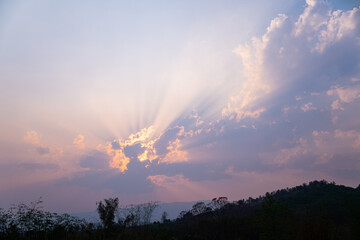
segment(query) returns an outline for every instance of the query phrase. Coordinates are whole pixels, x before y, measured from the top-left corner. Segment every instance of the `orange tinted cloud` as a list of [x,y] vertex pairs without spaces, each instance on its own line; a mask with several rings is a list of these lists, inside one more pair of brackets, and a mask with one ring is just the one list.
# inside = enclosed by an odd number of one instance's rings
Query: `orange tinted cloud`
[[40,138],[39,134],[35,131],[33,130],[29,130],[31,131],[27,131],[27,132],[23,139],[24,139],[25,142],[34,146],[38,146],[42,145],[40,143]]
[[176,141],[171,142],[167,148],[169,151],[163,159],[158,162],[171,163],[180,162],[184,162],[188,161],[188,152],[180,150],[181,146],[182,146],[179,139],[174,140]]
[[[175,140],[169,138],[168,144],[166,147],[166,152],[159,155],[156,150],[155,145],[160,139],[164,137],[167,139],[166,133],[168,130],[164,131],[157,137],[153,139],[151,137],[155,130],[153,126],[149,126],[151,127],[141,129],[141,130],[131,135],[125,140],[120,139],[116,139],[112,142],[108,142],[104,145],[99,145],[96,149],[105,153],[112,158],[109,164],[110,168],[118,168],[122,172],[127,171],[127,166],[132,158],[126,155],[125,147],[139,146],[139,149],[137,153],[135,153],[137,158],[140,162],[149,161],[150,163],[158,158],[158,163],[168,163],[183,162],[188,161],[188,152],[181,150],[182,145],[180,142],[180,138],[188,137],[192,137],[194,134],[192,130],[186,132],[183,126],[170,129],[173,130],[177,130],[179,131],[175,134],[176,138]],[[196,132],[196,133],[200,133],[201,129]]]
[[109,166],[112,168],[116,168],[118,169],[122,172],[126,171],[128,169],[127,166],[130,161],[130,159],[124,154],[123,149],[114,149],[111,143],[112,142],[107,142],[105,146],[101,145],[98,146],[97,149],[99,151],[106,153],[107,155],[111,157],[111,159],[109,163]]
[[206,197],[211,196],[210,191],[203,185],[199,182],[194,182],[180,174],[173,176],[160,175],[148,176],[147,179],[151,181],[155,185],[160,188],[156,191],[161,195],[166,195],[166,198],[175,199],[183,201],[189,200],[190,195],[192,200],[197,199],[201,199]]
[[83,149],[85,148],[84,137],[84,136],[80,134],[73,140],[73,144],[79,149]]
[[109,155],[112,156],[112,160],[109,165],[113,168],[117,168],[120,169],[121,172],[125,172],[123,171],[127,170],[127,166],[130,161],[131,160],[127,157],[125,155],[122,150],[112,150]]
[[33,148],[38,155],[45,156],[51,155],[51,156],[56,158],[62,156],[63,154],[63,150],[62,148],[54,147],[50,147],[45,145],[41,143],[40,138],[41,140],[41,135],[37,133],[37,132],[33,130],[29,130],[23,138],[24,142],[25,142],[33,147]]
[[[154,132],[154,126],[151,125],[150,127],[141,129],[139,132],[129,135],[128,139],[124,141],[121,139],[116,139],[112,142],[107,142],[105,146],[99,145],[97,149],[105,153],[112,158],[109,164],[110,168],[118,168],[122,172],[128,170],[127,166],[130,162],[130,158],[126,156],[124,152],[124,148],[128,146],[133,146],[136,144],[140,144],[145,150],[137,156],[140,161],[144,161],[148,160],[151,161],[157,158],[156,151],[154,148],[154,143],[157,141],[149,139]],[[119,145],[116,147],[114,147],[113,144]]]

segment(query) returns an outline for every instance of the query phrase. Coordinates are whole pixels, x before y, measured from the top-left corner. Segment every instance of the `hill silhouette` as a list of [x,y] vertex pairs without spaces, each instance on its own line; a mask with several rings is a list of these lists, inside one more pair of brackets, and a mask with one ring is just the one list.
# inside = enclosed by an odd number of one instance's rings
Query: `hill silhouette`
[[360,186],[355,189],[350,187],[341,186],[323,181],[315,181],[292,188],[279,190],[254,199],[250,198],[233,203],[229,203],[220,208],[213,211],[207,211],[195,216],[189,212],[185,214],[183,218],[179,219],[177,229],[181,228],[180,232],[187,232],[190,236],[194,236],[200,233],[201,239],[313,239],[360,239]]
[[165,213],[162,222],[149,223],[140,219],[136,222],[134,212],[124,218],[119,218],[106,226],[92,224],[80,219],[43,211],[38,205],[41,201],[36,202],[29,205],[22,204],[6,211],[0,208],[0,239],[136,239],[170,239],[174,240],[197,239],[208,239],[212,240],[223,239],[319,239],[360,239],[360,187],[354,188],[338,185],[323,181],[315,181],[292,188],[278,190],[256,198],[243,199],[235,202],[228,202],[226,197],[215,198],[208,202],[196,202],[190,210],[181,212],[178,218],[174,220],[167,219]]

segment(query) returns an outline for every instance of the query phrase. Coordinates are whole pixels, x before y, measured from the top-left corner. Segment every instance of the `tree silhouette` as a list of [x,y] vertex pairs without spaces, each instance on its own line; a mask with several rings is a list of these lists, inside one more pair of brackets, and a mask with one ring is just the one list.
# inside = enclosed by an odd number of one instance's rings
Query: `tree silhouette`
[[195,216],[196,215],[197,215],[211,211],[211,208],[206,206],[207,205],[203,202],[198,202],[193,205],[191,211],[190,209],[191,214]]
[[104,199],[104,204],[102,201],[98,202],[97,203],[97,211],[102,222],[105,228],[108,229],[112,227],[113,227],[114,223],[115,215],[116,210],[117,212],[119,201],[118,197],[114,198]]
[[168,214],[165,210],[162,214],[161,218],[161,222],[164,223],[168,221],[167,216],[168,218]]
[[228,198],[226,197],[219,197],[217,198],[213,198],[212,201],[207,205],[213,210],[219,209],[225,206],[228,202]]
[[120,208],[120,213],[123,217],[125,226],[135,226],[143,224],[144,225],[149,224],[151,220],[152,215],[154,211],[158,206],[158,202],[154,201],[153,201],[145,203],[128,205]]
[[[21,240],[35,240],[86,239],[112,239],[133,240],[140,239],[145,240],[150,239],[154,240],[185,239],[193,240],[197,239],[226,240],[240,239],[257,240],[318,239],[334,239],[348,240],[359,239],[360,233],[360,188],[354,188],[336,185],[325,181],[315,181],[295,187],[274,191],[258,198],[230,202],[224,197],[215,198],[209,203],[198,202],[188,211],[182,211],[178,219],[170,221],[165,211],[162,216],[162,223],[158,222],[150,223],[151,215],[157,204],[153,202],[127,206],[118,209],[118,198],[105,199],[97,203],[97,208],[104,227],[98,227],[94,224],[67,214],[58,214],[49,212],[43,209],[41,199],[27,204],[21,203],[14,205],[7,210],[0,208],[0,240],[16,239]],[[120,218],[117,225],[114,221],[116,217]]]

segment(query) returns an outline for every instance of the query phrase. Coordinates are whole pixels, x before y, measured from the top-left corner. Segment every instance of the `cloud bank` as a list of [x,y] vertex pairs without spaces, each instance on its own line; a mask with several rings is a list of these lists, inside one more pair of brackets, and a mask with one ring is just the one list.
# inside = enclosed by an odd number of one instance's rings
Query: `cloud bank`
[[[69,191],[80,198],[79,193],[90,198],[120,195],[126,201],[135,203],[139,199],[170,201],[208,199],[218,196],[227,196],[234,199],[256,195],[274,189],[321,178],[357,187],[360,178],[360,6],[345,11],[332,9],[328,2],[320,0],[307,0],[303,11],[298,15],[278,14],[268,25],[261,36],[255,36],[249,41],[232,47],[231,60],[241,74],[229,79],[227,73],[219,74],[230,88],[222,98],[227,99],[219,109],[218,98],[207,100],[210,93],[197,97],[194,91],[181,103],[181,96],[191,85],[187,81],[174,83],[169,94],[177,91],[177,99],[168,96],[172,103],[162,107],[155,105],[165,117],[168,106],[181,105],[181,111],[170,112],[171,117],[162,120],[155,116],[149,117],[155,122],[147,121],[132,128],[133,132],[124,136],[105,133],[101,141],[95,142],[90,134],[74,132],[64,139],[65,144],[45,144],[38,130],[25,131],[21,138],[22,153],[12,155],[16,164],[5,163],[11,173],[4,172],[4,176],[26,176],[12,181],[17,189],[22,189],[22,181],[36,189],[36,193],[43,192],[37,183],[49,182],[42,188],[48,192],[52,185],[64,192]],[[196,89],[206,89],[206,82],[202,76],[195,76],[202,80],[195,84]],[[190,78],[190,71],[187,67],[185,73],[178,77]],[[20,195],[15,189],[11,196],[15,199]],[[8,187],[3,184],[0,188],[4,193]],[[201,70],[207,71],[201,63]],[[217,84],[211,83],[211,90]],[[10,159],[11,154],[3,155]],[[167,123],[160,127],[162,121]]]

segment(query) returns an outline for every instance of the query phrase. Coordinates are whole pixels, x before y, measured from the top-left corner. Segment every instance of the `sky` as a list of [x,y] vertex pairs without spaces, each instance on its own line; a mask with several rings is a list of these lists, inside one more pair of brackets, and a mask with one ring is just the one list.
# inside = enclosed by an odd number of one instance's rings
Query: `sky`
[[47,209],[60,212],[94,211],[96,202],[109,197],[119,197],[121,205],[142,203],[151,201],[170,202],[204,200],[225,195],[231,200],[253,197],[282,188],[290,187],[314,180],[323,179],[356,188],[360,183],[360,6],[359,0],[243,0],[151,1],[39,0],[35,1],[15,0],[0,0],[0,208],[6,208],[15,203],[34,201],[41,196]]

